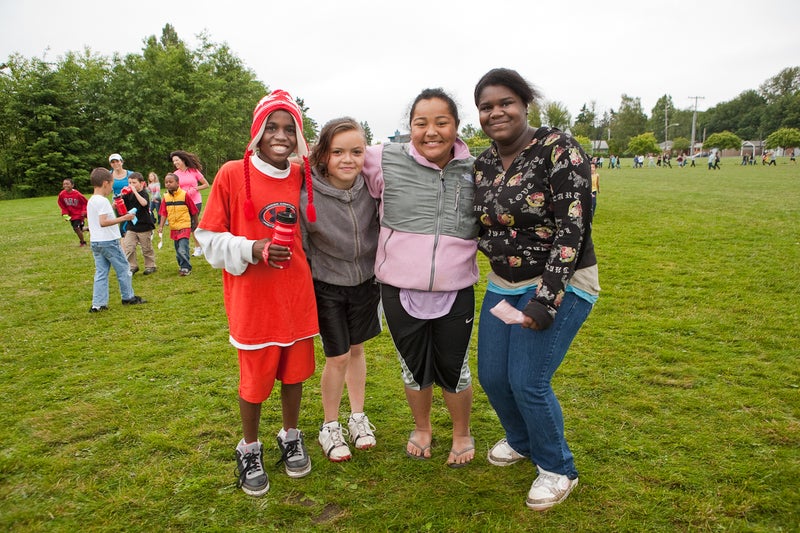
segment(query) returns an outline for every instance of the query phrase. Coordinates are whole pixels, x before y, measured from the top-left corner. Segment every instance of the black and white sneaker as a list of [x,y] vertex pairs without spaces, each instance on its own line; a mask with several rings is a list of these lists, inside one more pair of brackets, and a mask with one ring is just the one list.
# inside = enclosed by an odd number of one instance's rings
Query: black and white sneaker
[[311,462],[305,446],[302,432],[297,429],[293,428],[287,431],[283,439],[278,435],[277,441],[282,453],[281,459],[277,461],[276,466],[283,462],[288,476],[294,478],[300,478],[306,476],[311,470]]
[[266,494],[269,490],[269,479],[263,467],[262,456],[263,447],[259,440],[246,446],[242,441],[236,448],[237,472],[238,477],[237,486],[243,490],[247,495],[258,497]]

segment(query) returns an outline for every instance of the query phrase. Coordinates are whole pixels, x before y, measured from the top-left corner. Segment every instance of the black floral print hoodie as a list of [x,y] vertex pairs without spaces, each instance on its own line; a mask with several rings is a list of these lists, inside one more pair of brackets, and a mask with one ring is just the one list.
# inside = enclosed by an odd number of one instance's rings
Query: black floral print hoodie
[[518,282],[542,276],[536,295],[527,305],[523,312],[535,320],[542,330],[552,324],[566,287],[576,270],[594,265],[596,261],[591,235],[591,175],[589,159],[581,147],[571,136],[553,128],[542,127],[537,130],[531,142],[504,172],[497,149],[494,144],[477,158],[474,165],[476,190],[474,207],[481,226],[479,249],[488,257],[493,272],[509,282]]

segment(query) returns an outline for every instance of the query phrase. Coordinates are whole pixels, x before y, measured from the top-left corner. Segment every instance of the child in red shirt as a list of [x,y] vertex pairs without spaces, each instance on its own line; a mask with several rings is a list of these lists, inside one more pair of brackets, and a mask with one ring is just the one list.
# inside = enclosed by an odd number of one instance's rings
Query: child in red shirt
[[80,242],[79,247],[87,246],[83,233],[89,230],[84,228],[84,223],[87,213],[87,201],[86,197],[74,188],[74,181],[70,178],[65,178],[62,183],[62,190],[58,196],[57,202],[61,210],[63,218],[70,223]]
[[[250,141],[243,160],[225,162],[215,177],[204,215],[195,233],[207,260],[213,267],[223,269],[224,302],[229,324],[230,342],[237,348],[240,368],[239,405],[244,437],[236,447],[239,486],[249,495],[260,496],[269,491],[269,481],[262,462],[263,447],[258,438],[261,404],[269,397],[276,379],[281,381],[282,427],[276,437],[287,475],[301,478],[310,472],[311,465],[298,424],[303,382],[314,373],[314,337],[319,333],[311,272],[303,248],[299,228],[295,230],[292,248],[271,243],[276,217],[283,210],[299,214],[300,192],[304,177],[309,183],[308,149],[303,136],[301,111],[288,93],[278,89],[261,100],[254,110]],[[294,152],[304,160],[304,168],[288,159]],[[309,220],[314,222],[313,205],[309,205]]]

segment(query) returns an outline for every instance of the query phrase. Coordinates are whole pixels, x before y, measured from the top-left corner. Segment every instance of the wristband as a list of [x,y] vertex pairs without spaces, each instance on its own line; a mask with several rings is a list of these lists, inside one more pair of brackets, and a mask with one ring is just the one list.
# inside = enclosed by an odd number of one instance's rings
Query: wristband
[[269,245],[271,244],[271,240],[268,240],[265,245],[262,252],[262,257],[265,264],[268,264],[269,260]]

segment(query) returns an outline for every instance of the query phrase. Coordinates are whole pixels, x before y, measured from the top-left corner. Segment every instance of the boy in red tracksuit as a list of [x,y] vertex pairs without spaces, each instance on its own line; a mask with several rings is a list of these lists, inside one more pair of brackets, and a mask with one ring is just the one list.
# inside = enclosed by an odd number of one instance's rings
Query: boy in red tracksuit
[[74,181],[70,178],[65,178],[62,183],[62,190],[58,196],[57,202],[61,210],[63,218],[70,223],[80,242],[79,247],[87,246],[83,233],[89,230],[83,227],[87,212],[87,200],[84,195],[74,188]]

